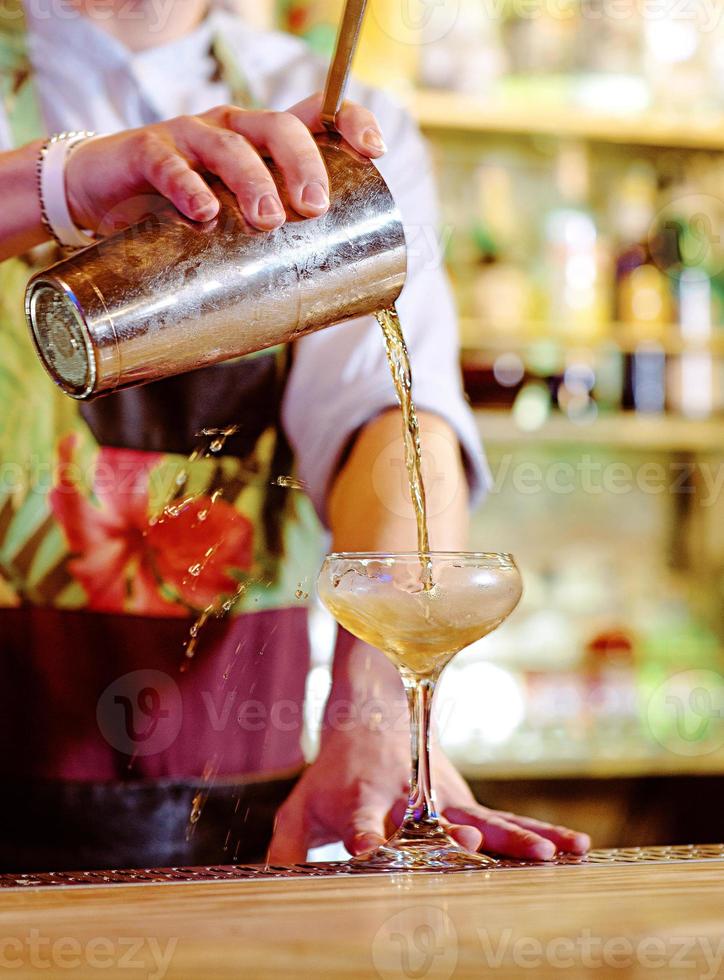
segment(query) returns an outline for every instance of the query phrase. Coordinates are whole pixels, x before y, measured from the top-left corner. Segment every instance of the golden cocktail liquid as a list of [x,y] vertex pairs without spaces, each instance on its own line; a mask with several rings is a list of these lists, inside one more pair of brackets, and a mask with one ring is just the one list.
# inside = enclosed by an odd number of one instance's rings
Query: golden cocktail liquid
[[493,631],[504,618],[497,609],[492,615],[484,602],[472,603],[469,589],[456,597],[447,590],[442,590],[434,584],[413,593],[380,586],[379,594],[374,596],[367,592],[362,597],[352,589],[348,592],[333,590],[323,596],[325,604],[336,620],[352,634],[385,653],[403,675],[413,675],[418,678],[437,678],[444,667],[458,652]]
[[411,498],[417,524],[417,543],[422,569],[424,587],[429,590],[432,585],[432,569],[429,554],[430,549],[426,505],[426,498],[422,472],[421,444],[419,424],[412,396],[412,378],[409,356],[396,307],[392,306],[375,314],[383,332],[388,362],[402,415],[405,458]]

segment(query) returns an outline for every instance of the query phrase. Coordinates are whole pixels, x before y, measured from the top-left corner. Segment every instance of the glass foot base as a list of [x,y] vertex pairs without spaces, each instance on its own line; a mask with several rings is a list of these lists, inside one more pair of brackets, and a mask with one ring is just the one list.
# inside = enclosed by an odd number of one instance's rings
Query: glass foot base
[[426,837],[420,836],[410,837],[398,833],[383,845],[349,860],[350,869],[358,871],[428,871],[443,872],[450,871],[483,870],[495,866],[498,862],[493,858],[481,853],[468,851],[463,848],[451,837],[441,831]]

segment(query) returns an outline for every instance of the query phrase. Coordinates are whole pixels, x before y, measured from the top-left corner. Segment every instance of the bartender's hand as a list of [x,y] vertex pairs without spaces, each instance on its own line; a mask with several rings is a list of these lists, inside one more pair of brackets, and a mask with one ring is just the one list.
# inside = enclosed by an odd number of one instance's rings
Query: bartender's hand
[[[284,224],[285,216],[277,188],[262,154],[274,160],[284,177],[292,206],[301,216],[314,217],[324,214],[329,207],[329,186],[325,165],[311,134],[323,131],[320,115],[322,97],[318,93],[285,112],[253,111],[225,105],[200,115],[183,117],[83,143],[71,154],[66,173],[66,186],[71,213],[78,227],[102,232],[111,214],[112,230],[137,218],[138,197],[155,191],[168,199],[189,219],[207,221],[217,214],[220,203],[199,171],[215,174],[234,192],[249,224],[266,231]],[[375,115],[359,105],[346,102],[338,115],[338,128],[342,136],[363,155],[375,159],[386,151]]]
[[[334,659],[332,691],[327,706],[320,752],[279,811],[269,857],[272,862],[282,864],[304,861],[309,847],[341,840],[353,855],[380,844],[400,823],[407,803],[410,756],[408,715],[399,675],[387,657],[357,642],[347,649],[339,648]],[[411,551],[416,545],[416,527],[411,505],[406,515],[384,503],[388,500],[399,501],[399,473],[405,471],[398,410],[378,416],[360,432],[327,499],[334,551]],[[432,752],[432,775],[439,812],[449,825],[450,833],[467,849],[485,848],[504,855],[537,859],[552,858],[557,849],[582,853],[590,846],[589,836],[528,818],[491,810],[477,803],[463,778],[439,750]],[[433,549],[465,550],[468,533],[467,490],[457,438],[442,418],[420,411],[423,455],[430,454],[437,477],[437,489],[449,497],[447,504],[439,499],[429,522]],[[335,703],[357,706],[358,723],[350,725],[335,716]],[[376,713],[360,710],[378,704],[387,706],[387,725],[376,720]],[[383,458],[388,465],[375,466]]]
[[[305,772],[278,814],[269,854],[269,863],[282,865],[306,861],[307,849],[341,840],[352,856],[382,844],[400,823],[407,803],[409,764],[409,738],[400,732],[374,732],[365,729],[354,732],[333,731],[326,734],[318,758]],[[436,750],[432,759],[432,773],[439,813],[448,831],[461,845],[470,850],[485,849],[500,855],[537,860],[552,859],[558,851],[584,853],[590,848],[590,838],[585,834],[533,819],[490,809],[477,803],[465,781],[441,751]]]

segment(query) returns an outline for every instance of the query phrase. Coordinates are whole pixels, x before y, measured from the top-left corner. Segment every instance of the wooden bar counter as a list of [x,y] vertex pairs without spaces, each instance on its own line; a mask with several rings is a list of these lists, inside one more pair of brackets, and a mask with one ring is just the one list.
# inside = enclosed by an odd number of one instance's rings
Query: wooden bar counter
[[640,977],[713,978],[724,975],[724,846],[594,852],[589,861],[533,866],[504,865],[487,872],[390,876],[322,874],[322,866],[309,866],[308,873],[240,868],[76,875],[0,876],[0,972],[9,976],[167,978],[379,978],[383,980],[477,978],[492,970],[500,977]]

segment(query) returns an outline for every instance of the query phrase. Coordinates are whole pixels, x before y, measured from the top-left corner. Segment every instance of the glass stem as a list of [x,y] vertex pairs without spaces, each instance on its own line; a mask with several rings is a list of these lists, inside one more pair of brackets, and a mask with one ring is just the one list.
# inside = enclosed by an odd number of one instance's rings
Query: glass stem
[[412,765],[411,769],[409,800],[402,828],[408,827],[420,829],[425,826],[438,826],[438,816],[431,787],[430,764],[430,727],[432,702],[437,678],[420,679],[415,677],[403,678],[408,703],[410,718]]

